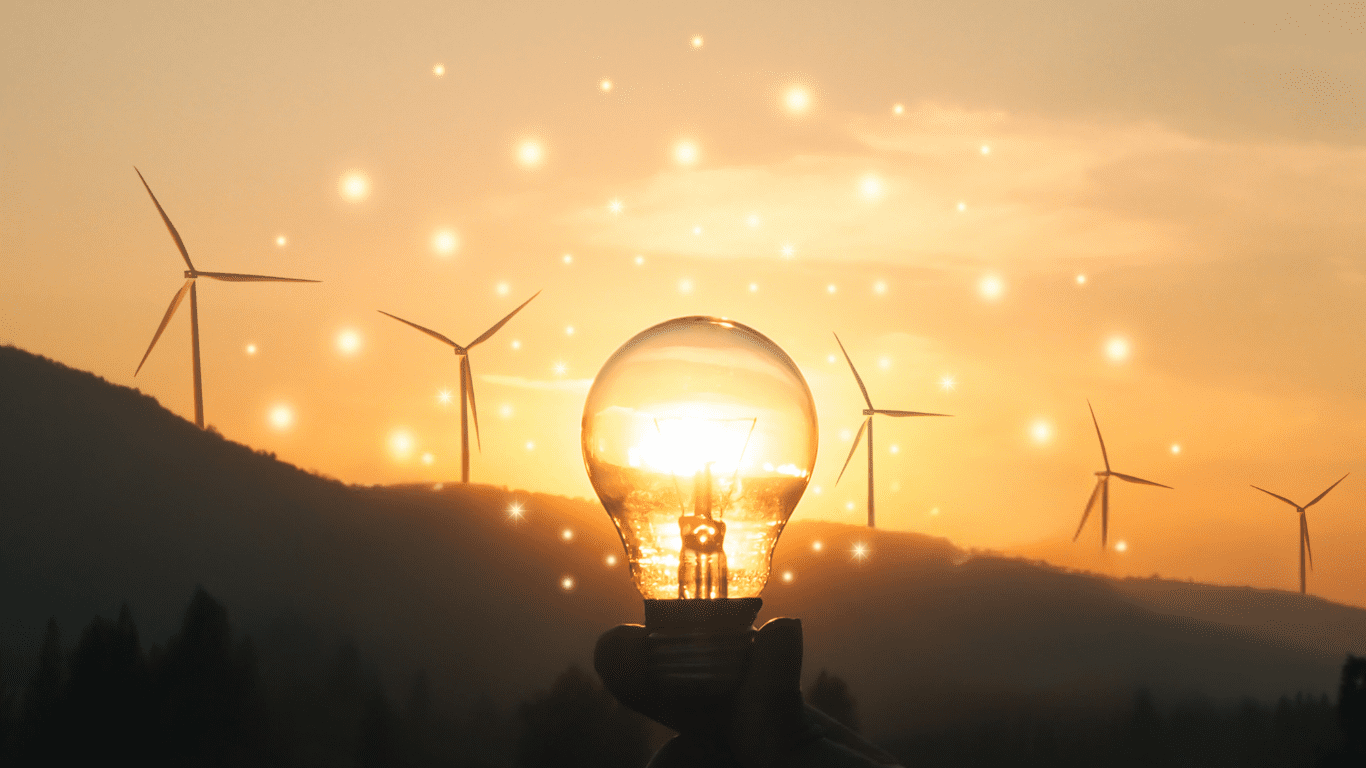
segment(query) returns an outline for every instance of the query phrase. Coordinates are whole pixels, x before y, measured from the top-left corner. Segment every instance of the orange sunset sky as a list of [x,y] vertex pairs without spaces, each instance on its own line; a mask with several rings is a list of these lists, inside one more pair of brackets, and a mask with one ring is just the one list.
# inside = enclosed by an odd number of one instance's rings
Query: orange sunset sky
[[[689,313],[729,316],[768,334],[801,366],[820,412],[820,458],[795,518],[863,522],[863,457],[834,485],[864,406],[831,332],[839,332],[878,407],[951,413],[955,419],[882,420],[877,426],[879,524],[1099,571],[1297,589],[1295,511],[1248,486],[1253,482],[1304,503],[1349,471],[1353,475],[1308,513],[1315,561],[1309,592],[1366,606],[1366,4],[1289,2],[475,3],[19,3],[0,10],[0,339],[147,393],[192,419],[188,307],[183,307],[137,377],[132,376],[185,269],[132,167],[143,172],[201,269],[321,279],[321,285],[199,283],[206,421],[226,436],[312,470],[353,483],[444,482],[459,478],[458,400],[458,361],[444,346],[377,313],[381,308],[467,343],[539,289],[544,293],[471,355],[484,449],[472,458],[474,481],[591,498],[578,443],[583,401],[593,375],[617,346],[650,324]],[[1110,537],[1127,549],[1101,553],[1097,527],[1070,541],[1101,463],[1085,402],[1094,403],[1115,469],[1174,486],[1175,490],[1113,484]]]

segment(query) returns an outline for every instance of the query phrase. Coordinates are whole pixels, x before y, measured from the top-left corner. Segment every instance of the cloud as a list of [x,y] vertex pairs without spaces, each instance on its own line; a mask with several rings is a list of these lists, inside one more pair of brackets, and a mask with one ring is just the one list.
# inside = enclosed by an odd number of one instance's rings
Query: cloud
[[525,377],[489,374],[478,376],[481,380],[498,385],[524,389],[551,391],[587,392],[592,384],[593,379],[560,379],[548,380],[530,379]]

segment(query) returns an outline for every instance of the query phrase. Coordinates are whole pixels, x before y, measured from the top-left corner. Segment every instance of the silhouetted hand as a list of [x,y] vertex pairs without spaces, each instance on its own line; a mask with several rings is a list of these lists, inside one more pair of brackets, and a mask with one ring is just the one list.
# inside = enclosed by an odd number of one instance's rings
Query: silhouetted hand
[[638,625],[621,625],[600,636],[595,652],[594,666],[607,688],[626,706],[677,731],[681,734],[668,742],[652,760],[649,768],[684,768],[691,766],[749,768],[865,768],[895,765],[896,760],[839,723],[804,703],[800,690],[802,635],[800,619],[771,619],[756,635],[743,681],[726,706],[704,711],[682,707],[659,693],[649,671],[648,629]]

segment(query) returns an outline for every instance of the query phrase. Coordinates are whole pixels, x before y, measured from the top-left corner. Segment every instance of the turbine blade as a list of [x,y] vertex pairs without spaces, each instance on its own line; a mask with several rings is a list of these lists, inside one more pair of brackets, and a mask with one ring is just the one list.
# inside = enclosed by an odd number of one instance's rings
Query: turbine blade
[[315,283],[322,282],[317,280],[279,277],[229,273],[206,272],[198,272],[197,275],[223,281],[234,282],[292,282]]
[[1102,481],[1099,479],[1089,499],[1085,508],[1084,513],[1078,528],[1073,538],[1074,543],[1077,540],[1100,494]]
[[1090,411],[1101,448],[1106,470],[1109,471],[1110,467],[1108,460],[1108,456],[1093,408],[1088,400],[1088,408]]
[[183,242],[181,237],[143,177],[139,170],[135,166],[135,171],[138,175],[159,213],[165,225],[173,239],[187,265],[192,272],[195,270]]
[[864,432],[871,421],[871,416],[861,424],[861,426],[853,441],[850,452],[843,467],[842,468],[836,481],[836,486],[849,465],[859,445]]
[[1280,495],[1254,485],[1251,485],[1256,489],[1268,494],[1296,508],[1298,510],[1300,507],[1292,501]]
[[1346,473],[1344,476],[1323,492],[1316,497],[1312,501],[1305,505],[1305,508],[1311,507],[1325,496],[1334,488],[1344,480],[1348,475]]
[[463,353],[464,349],[457,344],[446,337],[434,331],[401,318],[381,310],[376,310],[381,313],[418,330],[453,347],[459,352]]
[[836,334],[833,334],[850,368],[864,398],[870,410],[874,409],[865,386],[853,363]]
[[1132,483],[1145,484],[1171,489],[1171,487],[1163,484],[1115,472],[1109,473],[1113,476]]
[[877,414],[895,417],[937,416],[942,417],[948,417],[952,415],[946,414],[893,410],[888,410],[870,409]]
[[1305,547],[1308,554],[1309,569],[1313,569],[1312,549],[1307,524],[1307,519],[1302,513],[1300,517],[1301,528],[1301,532],[1304,539]]
[[1106,548],[1108,533],[1108,483],[1109,477],[1108,475],[1101,478],[1102,491],[1101,498],[1102,526],[1102,549]]
[[472,348],[486,340],[496,333],[500,329],[514,316],[539,295],[540,291],[536,291],[538,292],[511,312],[496,324],[490,328],[469,344],[466,349]]
[[462,356],[461,361],[462,375],[465,380],[471,414],[476,433],[476,439],[477,449],[482,453],[482,447],[475,399],[474,388],[471,366],[469,362],[468,356]]
[[183,299],[194,283],[194,278],[187,280],[180,290],[175,294],[155,334],[135,372],[135,377],[145,362],[156,343],[164,331]]

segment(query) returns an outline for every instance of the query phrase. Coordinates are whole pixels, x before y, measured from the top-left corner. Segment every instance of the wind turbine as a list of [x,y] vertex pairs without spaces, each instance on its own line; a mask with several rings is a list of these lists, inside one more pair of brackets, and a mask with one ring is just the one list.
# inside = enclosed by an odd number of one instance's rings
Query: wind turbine
[[377,311],[428,335],[452,347],[456,356],[460,359],[461,395],[460,393],[462,482],[469,483],[469,463],[467,413],[472,413],[476,435],[477,446],[481,449],[473,382],[468,356],[469,350],[490,338],[523,308],[539,295],[539,291],[501,320],[467,345],[461,346],[440,333],[403,319],[381,310]]
[[1151,485],[1171,489],[1169,486],[1120,473],[1111,470],[1102,436],[1092,407],[1088,399],[1088,405],[1097,434],[1106,470],[1094,472],[1099,479],[1088,502],[1073,541],[1077,540],[1094,506],[1098,496],[1101,500],[1102,514],[1101,518],[1102,550],[1106,547],[1108,532],[1108,482],[1112,476],[1128,482]]
[[863,382],[837,335],[833,334],[855,378],[867,406],[862,412],[866,417],[855,437],[849,455],[836,481],[837,485],[858,447],[863,434],[867,431],[868,477],[868,498],[867,503],[868,527],[875,527],[874,466],[873,417],[879,415],[898,417],[931,416],[950,416],[946,414],[928,413],[897,410],[875,409]]
[[293,282],[316,283],[321,281],[313,280],[229,273],[198,271],[192,263],[181,237],[139,171],[134,168],[146,189],[188,268],[184,273],[186,282],[174,296],[135,373],[136,376],[188,292],[190,300],[190,311],[195,419],[196,426],[204,428],[199,336],[198,325],[196,280],[200,277],[229,282]]
[[1305,555],[1307,551],[1309,558],[1309,566],[1312,570],[1312,552],[1307,525],[1306,510],[1318,502],[1347,477],[1345,475],[1307,504],[1301,506],[1284,497],[1254,485],[1252,487],[1264,492],[1296,508],[1299,515],[1300,547],[1300,590],[1302,594],[1306,593]]

